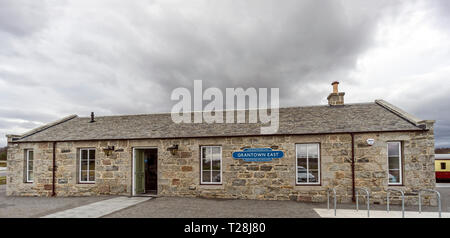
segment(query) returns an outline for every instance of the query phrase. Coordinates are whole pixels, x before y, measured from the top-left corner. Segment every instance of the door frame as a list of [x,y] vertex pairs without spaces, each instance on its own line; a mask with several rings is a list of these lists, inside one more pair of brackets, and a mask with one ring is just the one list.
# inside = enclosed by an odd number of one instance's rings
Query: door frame
[[[136,164],[135,166],[136,160],[136,155],[135,150],[148,149],[156,149],[157,151],[157,162],[156,162],[158,165],[158,147],[156,146],[139,146],[135,147],[132,147],[132,192],[132,196],[136,196],[135,187],[135,176],[136,170],[135,172]],[[158,175],[157,178],[158,180]]]

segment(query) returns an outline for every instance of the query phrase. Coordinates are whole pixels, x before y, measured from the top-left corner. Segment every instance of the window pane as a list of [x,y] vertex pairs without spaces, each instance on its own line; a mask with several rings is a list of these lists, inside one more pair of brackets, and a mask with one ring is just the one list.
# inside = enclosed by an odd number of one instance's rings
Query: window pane
[[81,173],[80,181],[87,181],[87,171],[82,170]]
[[297,162],[298,160],[297,165],[299,169],[299,171],[301,170],[305,170],[306,172],[307,166],[307,162],[306,158],[301,158],[297,159]]
[[83,160],[87,160],[88,157],[87,154],[88,153],[87,150],[81,150],[81,159]]
[[89,160],[89,170],[91,171],[95,171],[95,160]]
[[306,158],[301,158],[297,159],[298,166],[297,168],[298,178],[298,182],[301,183],[307,182],[307,163]]
[[89,181],[95,181],[95,171],[91,171],[93,170],[89,171]]
[[392,183],[399,183],[400,181],[400,171],[398,170],[389,170],[389,182]]
[[212,147],[212,153],[213,155],[220,156],[220,147]]
[[211,170],[211,160],[207,159],[202,159],[202,169],[205,170]]
[[95,161],[95,150],[89,150],[89,160],[91,160]]
[[211,149],[208,147],[202,147],[202,158],[210,158],[211,156]]
[[311,144],[307,145],[308,154],[308,158],[318,158],[318,144]]
[[307,154],[307,145],[303,144],[299,144],[298,146],[297,144],[297,158],[306,158]]
[[33,181],[33,171],[28,171],[28,181]]
[[29,161],[33,161],[34,157],[34,153],[31,149],[28,153],[28,159]]
[[214,156],[214,159],[212,161],[212,170],[220,170],[221,164],[220,156]]
[[213,171],[212,174],[212,182],[221,182],[221,180],[220,171]]
[[446,163],[441,163],[441,169],[446,169]]
[[308,159],[309,165],[308,163],[309,169],[310,170],[318,170],[319,167],[318,162],[318,158],[310,158]]
[[388,143],[388,154],[389,158],[391,156],[399,156],[399,143],[395,142],[390,142],[392,143]]
[[87,164],[88,164],[87,160],[81,160],[81,168],[79,169],[83,170],[87,170],[88,169]]
[[310,170],[308,174],[309,179],[308,177],[310,183],[318,183],[319,181],[319,179],[318,170]]
[[303,169],[299,167],[298,172],[298,183],[306,183],[307,181],[307,176],[306,169]]
[[211,182],[211,172],[209,171],[203,171],[202,174],[202,182]]
[[389,169],[398,169],[396,170],[400,169],[399,162],[399,157],[390,157],[388,158],[389,164]]

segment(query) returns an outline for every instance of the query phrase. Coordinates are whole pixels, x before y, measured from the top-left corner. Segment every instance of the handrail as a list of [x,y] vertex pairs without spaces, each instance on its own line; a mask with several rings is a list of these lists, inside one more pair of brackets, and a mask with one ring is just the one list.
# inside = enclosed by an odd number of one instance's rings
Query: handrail
[[360,190],[365,192],[366,193],[367,201],[367,216],[370,217],[370,194],[368,189],[366,188],[355,188],[356,194],[356,210],[359,211],[359,193],[358,191]]
[[404,201],[404,192],[402,190],[394,188],[389,188],[385,191],[387,191],[387,212],[391,211],[390,210],[389,203],[390,199],[389,201],[389,196],[391,191],[396,191],[401,193],[402,197],[402,218],[406,217],[405,216]]
[[424,192],[432,192],[436,193],[436,198],[438,201],[439,217],[439,218],[443,217],[441,215],[441,198],[440,194],[437,190],[431,189],[420,189],[418,193],[419,197],[419,212],[420,214],[422,210],[421,201],[421,193]]
[[329,197],[330,199],[329,195],[330,197],[330,189],[333,192],[334,196],[334,216],[336,216],[336,189],[334,188],[328,188],[327,191],[327,207],[328,211],[330,208],[329,204],[330,200]]

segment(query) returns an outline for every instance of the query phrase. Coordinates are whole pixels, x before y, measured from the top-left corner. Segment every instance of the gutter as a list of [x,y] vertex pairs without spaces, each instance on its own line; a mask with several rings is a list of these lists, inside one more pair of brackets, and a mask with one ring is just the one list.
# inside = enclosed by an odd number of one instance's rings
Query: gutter
[[56,178],[56,143],[58,142],[53,142],[53,158],[52,175],[52,197],[56,196],[55,182]]
[[195,136],[189,136],[167,137],[145,137],[113,138],[109,138],[87,139],[65,139],[57,138],[54,140],[37,140],[13,141],[16,143],[31,143],[29,142],[40,143],[44,142],[47,143],[53,142],[56,140],[59,142],[72,142],[95,141],[102,141],[109,140],[107,141],[130,140],[147,140],[151,139],[166,140],[185,139],[208,138],[213,138],[236,137],[243,137],[266,136],[295,136],[318,135],[325,135],[348,134],[355,134],[378,133],[385,133],[408,132],[416,132],[424,130],[418,128],[414,130],[413,129],[397,130],[384,130],[362,131],[354,131],[328,132],[306,133],[294,133],[288,134],[284,133],[276,134],[250,134],[246,135],[242,134],[232,135],[217,135]]
[[354,133],[350,133],[351,137],[351,141],[352,151],[351,164],[352,182],[352,201],[355,202],[355,162],[354,143]]

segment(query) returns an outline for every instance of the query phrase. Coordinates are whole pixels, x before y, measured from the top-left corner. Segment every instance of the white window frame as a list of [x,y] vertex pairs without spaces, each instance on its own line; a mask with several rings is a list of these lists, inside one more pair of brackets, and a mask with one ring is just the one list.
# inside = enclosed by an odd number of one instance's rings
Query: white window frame
[[[223,170],[222,165],[223,167],[222,160],[222,147],[220,146],[201,146],[200,149],[200,184],[203,185],[221,185],[223,181],[223,179],[222,172]],[[220,181],[218,182],[203,182],[203,148],[209,148],[212,155],[212,150],[214,147],[220,149]],[[210,172],[211,172],[210,178],[212,178],[212,171],[213,173],[212,166],[212,159],[211,161],[211,168]]]
[[[96,152],[95,148],[81,148],[83,149],[79,149],[79,183],[86,183],[88,184],[95,183],[95,168],[94,171],[94,179],[93,181],[89,180],[89,174],[90,170],[89,165],[90,160],[89,155],[89,151],[92,150],[93,150],[96,157]],[[82,167],[81,163],[82,159],[82,151],[87,151],[87,181],[82,181],[82,175],[81,177]],[[95,163],[95,159],[94,157],[94,161]]]
[[[34,156],[35,158],[33,149],[29,149],[27,150],[26,151],[26,182],[29,183],[33,183],[34,181],[34,179],[30,179],[29,176],[29,172],[32,171],[34,175],[34,160],[35,162],[34,158]],[[33,168],[31,171],[29,168],[29,156],[30,152],[33,152]]]
[[[401,148],[402,149],[401,145],[402,145],[401,141],[391,141],[387,143],[387,165],[388,185],[402,185],[403,183],[403,176],[402,171],[403,173],[402,152]],[[389,175],[390,174],[389,171],[390,170],[389,165],[389,144],[394,144],[394,143],[398,145],[399,155],[399,182],[394,183],[390,182]]]
[[[321,160],[320,147],[320,143],[298,143],[296,144],[295,145],[296,149],[295,158],[296,164],[295,168],[296,178],[296,185],[320,185],[321,183]],[[307,151],[307,169],[306,167],[307,175],[307,182],[298,182],[298,160],[297,156],[298,150],[298,145],[307,145],[305,146],[312,145],[317,145],[318,161],[318,181],[316,182],[309,182],[309,178],[308,175],[309,171],[309,167],[308,148]]]

